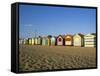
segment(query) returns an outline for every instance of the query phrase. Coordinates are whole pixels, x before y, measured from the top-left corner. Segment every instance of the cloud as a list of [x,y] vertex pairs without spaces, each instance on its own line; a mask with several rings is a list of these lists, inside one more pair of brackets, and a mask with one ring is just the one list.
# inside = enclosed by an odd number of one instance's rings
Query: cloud
[[30,27],[33,25],[31,24],[26,24],[23,26]]

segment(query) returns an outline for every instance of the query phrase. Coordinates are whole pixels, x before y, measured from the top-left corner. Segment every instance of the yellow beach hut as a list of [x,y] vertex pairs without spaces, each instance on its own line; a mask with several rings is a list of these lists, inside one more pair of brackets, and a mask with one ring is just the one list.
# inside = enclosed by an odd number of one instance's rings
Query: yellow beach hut
[[71,46],[73,42],[73,40],[72,35],[66,35],[64,41],[65,39],[64,43],[65,41],[65,45]]
[[75,34],[73,37],[73,45],[76,46],[83,46],[84,44],[84,35],[79,33],[80,34]]

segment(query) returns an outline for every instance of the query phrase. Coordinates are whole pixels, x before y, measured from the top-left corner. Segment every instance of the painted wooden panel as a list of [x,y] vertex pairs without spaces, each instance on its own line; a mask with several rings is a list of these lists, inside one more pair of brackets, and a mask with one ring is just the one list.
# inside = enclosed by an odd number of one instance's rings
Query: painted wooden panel
[[85,47],[96,47],[96,45],[85,45]]
[[94,39],[86,39],[83,41],[87,41],[85,42],[90,41],[96,42],[94,41],[96,41],[95,37]]

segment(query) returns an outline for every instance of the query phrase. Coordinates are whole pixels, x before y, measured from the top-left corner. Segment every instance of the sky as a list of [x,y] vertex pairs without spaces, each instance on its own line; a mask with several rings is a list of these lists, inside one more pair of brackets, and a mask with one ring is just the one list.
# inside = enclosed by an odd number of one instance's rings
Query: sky
[[19,34],[20,38],[30,38],[32,37],[52,35],[52,36],[63,35],[69,34],[73,35],[77,33],[87,34],[90,33],[96,33],[96,9],[81,8],[69,7],[60,7],[44,6],[28,5],[20,5],[19,8]]

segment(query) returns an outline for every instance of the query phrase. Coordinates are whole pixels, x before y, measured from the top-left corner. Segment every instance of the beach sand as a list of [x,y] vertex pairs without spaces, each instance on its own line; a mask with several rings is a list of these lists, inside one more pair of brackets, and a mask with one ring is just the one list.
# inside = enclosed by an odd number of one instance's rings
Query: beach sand
[[19,45],[19,71],[40,71],[51,70],[66,69],[71,69],[86,68],[92,68],[96,67],[96,48],[90,47],[82,47],[66,46],[50,46],[34,45]]

